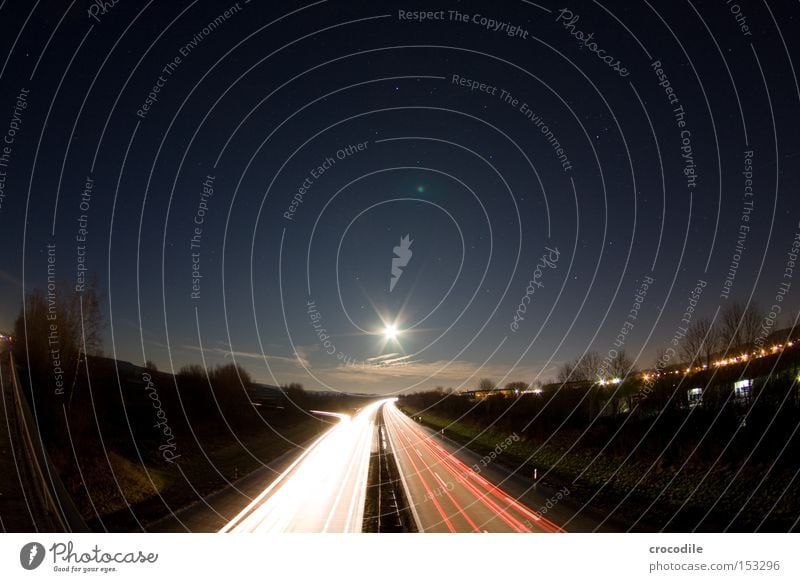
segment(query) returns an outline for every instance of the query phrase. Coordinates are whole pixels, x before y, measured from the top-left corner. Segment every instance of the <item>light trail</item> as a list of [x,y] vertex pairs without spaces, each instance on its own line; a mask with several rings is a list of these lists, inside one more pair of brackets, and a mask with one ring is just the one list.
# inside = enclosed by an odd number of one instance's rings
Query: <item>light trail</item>
[[[405,477],[404,482],[420,530],[432,532],[447,531],[454,532],[564,532],[561,528],[525,506],[502,490],[485,479],[474,470],[445,449],[431,436],[400,412],[391,402],[384,407],[384,418],[397,462]],[[429,483],[439,483],[438,487],[432,489]]]
[[393,398],[370,403],[354,417],[335,414],[341,421],[320,437],[307,449],[252,502],[219,532],[362,532],[371,447],[375,438],[376,415],[382,406],[388,439],[402,477],[402,482],[412,506],[412,513],[420,531],[441,532],[561,532],[561,528],[530,509],[487,480],[444,448],[435,438],[416,425],[395,407]]
[[241,512],[219,532],[335,532],[339,533],[360,532],[362,528],[371,445],[375,434],[375,419],[377,411],[388,399],[368,404],[354,417],[336,414],[341,421],[309,446],[297,460]]

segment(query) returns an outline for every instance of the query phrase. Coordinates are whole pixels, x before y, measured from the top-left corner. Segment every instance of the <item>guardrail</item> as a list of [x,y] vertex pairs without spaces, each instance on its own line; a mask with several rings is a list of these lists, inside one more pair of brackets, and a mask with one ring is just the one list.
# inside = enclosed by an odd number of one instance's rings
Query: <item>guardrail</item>
[[38,528],[60,532],[87,532],[89,529],[80,515],[48,456],[42,439],[20,386],[17,368],[10,348],[8,351],[14,408],[16,412],[19,437],[24,453],[21,457],[26,460],[30,468],[30,473],[36,495],[44,510],[45,528]]

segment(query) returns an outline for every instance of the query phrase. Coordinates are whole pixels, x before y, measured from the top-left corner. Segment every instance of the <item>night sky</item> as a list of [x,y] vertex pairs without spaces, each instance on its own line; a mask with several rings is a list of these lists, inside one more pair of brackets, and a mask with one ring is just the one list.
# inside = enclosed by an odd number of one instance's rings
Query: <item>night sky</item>
[[[167,372],[192,362],[210,366],[234,360],[265,384],[300,382],[307,388],[384,393],[444,386],[474,387],[480,379],[546,381],[561,363],[592,349],[605,356],[628,320],[623,347],[644,370],[677,330],[698,280],[704,282],[694,317],[713,317],[726,303],[755,301],[768,310],[782,282],[792,283],[778,318],[783,326],[798,307],[798,273],[786,271],[793,242],[800,231],[800,156],[797,3],[735,2],[427,2],[108,2],[0,1],[0,134],[0,233],[0,329],[11,330],[25,293],[47,284],[47,245],[54,245],[58,276],[71,293],[82,278],[95,279],[106,310],[105,355],[141,364],[148,358]],[[399,332],[393,340],[382,332],[393,324]]]

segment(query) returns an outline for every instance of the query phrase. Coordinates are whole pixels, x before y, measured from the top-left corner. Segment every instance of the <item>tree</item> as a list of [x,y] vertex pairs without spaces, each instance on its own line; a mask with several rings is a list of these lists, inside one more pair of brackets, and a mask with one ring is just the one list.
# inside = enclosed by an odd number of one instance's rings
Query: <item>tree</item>
[[[99,349],[103,326],[103,317],[95,287],[87,287],[82,294],[76,294],[65,284],[48,281],[47,294],[36,289],[28,293],[14,325],[15,341],[12,348],[16,362],[26,369],[21,377],[35,403],[38,421],[44,440],[48,443],[62,442],[68,437],[78,441],[90,417],[86,414],[71,415],[69,436],[63,407],[71,410],[82,385],[86,365],[85,354],[90,354]],[[54,454],[54,461],[59,465],[67,462],[67,456],[62,450]]]
[[300,409],[306,409],[307,405],[307,396],[302,384],[298,383],[291,383],[287,386],[283,387],[284,394],[289,402],[294,406]]
[[683,360],[689,367],[697,363],[710,365],[714,354],[719,351],[721,335],[719,327],[713,324],[710,318],[702,318],[691,323],[683,340],[680,349]]
[[479,381],[478,389],[482,391],[490,391],[495,390],[496,386],[495,382],[488,378],[484,378]]
[[104,317],[102,311],[101,302],[96,291],[97,285],[95,281],[82,292],[69,295],[72,303],[71,309],[75,315],[76,322],[80,327],[82,349],[87,353],[97,355],[102,352],[102,335],[104,324]]
[[596,351],[590,350],[585,353],[581,358],[574,375],[574,379],[584,381],[595,380],[602,363],[600,356]]
[[151,360],[149,358],[145,363],[145,368],[151,371],[156,372],[158,371],[157,365]]
[[596,351],[591,350],[579,357],[562,364],[558,371],[558,381],[562,383],[595,380],[601,367],[602,360]]
[[239,395],[250,391],[252,384],[252,380],[250,375],[244,368],[237,364],[229,363],[228,364],[217,366],[211,370],[209,377],[212,385],[218,394]]
[[575,371],[578,366],[579,362],[577,359],[565,362],[558,368],[557,377],[558,382],[563,384],[564,383],[577,380],[574,376]]
[[763,315],[754,301],[746,306],[739,302],[734,302],[726,305],[721,312],[720,323],[721,341],[727,353],[751,348],[758,336],[763,318]]
[[56,394],[71,396],[69,392],[74,384],[73,380],[78,372],[79,353],[92,354],[100,349],[104,320],[100,302],[94,286],[89,286],[80,294],[67,291],[69,287],[62,283],[51,285],[47,296],[41,291],[35,290],[27,294],[21,311],[15,322],[15,356],[18,362],[26,365],[33,383],[32,389],[42,390],[50,389]]
[[528,385],[526,382],[518,381],[514,381],[506,384],[505,389],[509,391],[517,391],[521,393],[528,389]]
[[205,378],[206,373],[204,368],[198,364],[186,364],[179,369],[178,375],[188,377]]
[[624,350],[619,350],[614,358],[612,359],[608,369],[609,374],[614,378],[619,378],[623,379],[629,375],[635,373],[634,363]]

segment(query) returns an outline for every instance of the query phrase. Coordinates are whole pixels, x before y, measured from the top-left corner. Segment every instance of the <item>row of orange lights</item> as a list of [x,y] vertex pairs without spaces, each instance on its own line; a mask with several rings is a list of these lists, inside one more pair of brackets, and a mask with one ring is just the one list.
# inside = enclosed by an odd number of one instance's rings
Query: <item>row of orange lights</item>
[[[713,367],[720,367],[745,362],[751,359],[756,359],[774,354],[783,349],[794,347],[796,341],[790,341],[785,344],[780,344],[772,345],[768,350],[762,349],[754,351],[750,354],[746,353],[729,358],[720,360],[713,363]],[[671,372],[655,373],[644,373],[641,378],[646,381],[655,378],[672,374],[688,374],[692,372],[692,368],[688,367],[684,370],[675,370]],[[707,364],[693,368],[697,372],[707,369]]]

